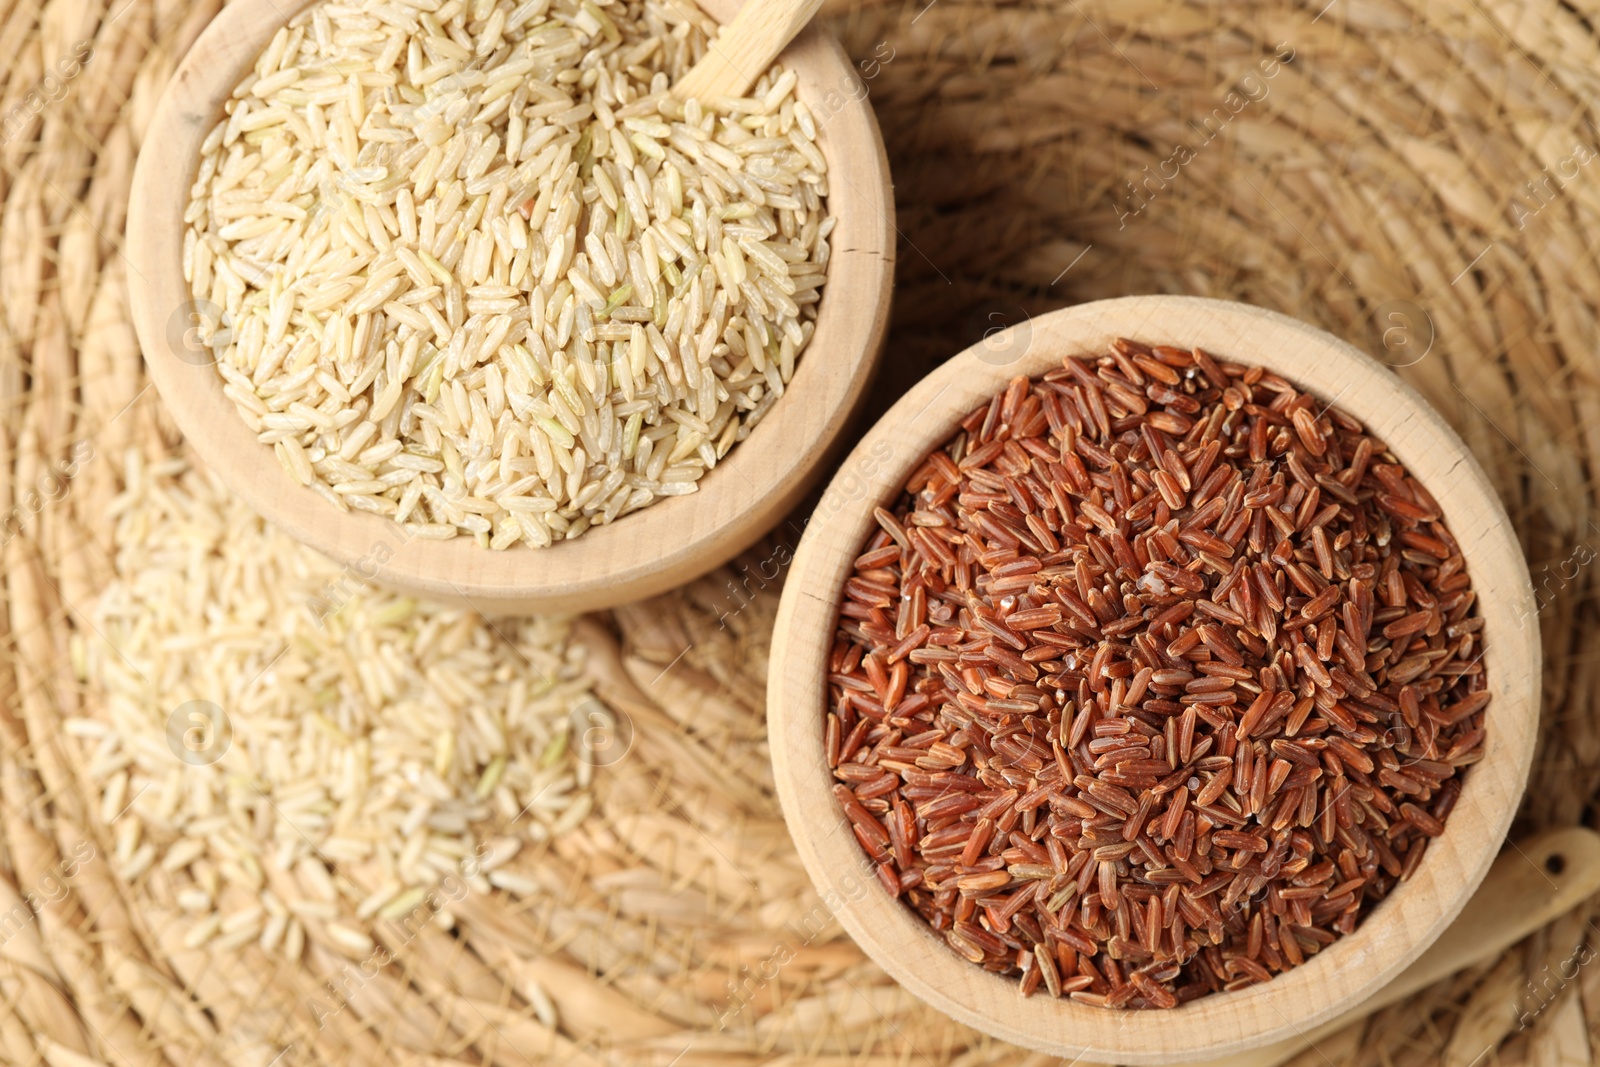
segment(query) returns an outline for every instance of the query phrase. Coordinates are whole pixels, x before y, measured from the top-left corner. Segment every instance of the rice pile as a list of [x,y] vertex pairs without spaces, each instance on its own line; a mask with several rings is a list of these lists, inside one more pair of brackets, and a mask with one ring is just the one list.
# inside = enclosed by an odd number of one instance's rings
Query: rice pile
[[825,166],[812,117],[794,95],[795,74],[773,67],[745,99],[677,104],[666,90],[705,51],[709,21],[688,6],[634,2],[388,0],[314,6],[277,33],[205,142],[188,212],[184,265],[227,396],[291,475],[338,507],[384,514],[422,537],[473,535],[486,547],[546,546],[670,496],[688,494],[780,397],[809,338],[829,256]]
[[847,582],[832,658],[825,741],[838,799],[883,886],[921,915],[964,958],[1036,990],[1107,1008],[1160,1008],[1269,980],[1353,931],[1374,906],[1417,870],[1461,795],[1462,773],[1483,757],[1489,699],[1476,601],[1464,558],[1436,500],[1360,422],[1274,374],[1191,350],[1117,340],[1100,356],[1070,357],[1035,381],[1020,376],[961,422],[955,436],[914,470],[892,512],[883,508]]
[[266,525],[208,475],[177,456],[149,465],[135,455],[126,462],[126,490],[114,500],[116,577],[91,612],[95,630],[75,640],[76,667],[100,697],[65,728],[83,741],[89,776],[101,786],[101,817],[114,834],[113,866],[132,883],[159,878],[194,917],[189,944],[259,945],[294,958],[301,952],[308,923],[348,953],[372,948],[362,924],[410,912],[430,889],[449,877],[481,891],[531,892],[532,886],[498,868],[527,840],[540,840],[575,826],[589,812],[591,764],[567,747],[573,723],[599,709],[581,676],[582,656],[559,619],[488,622],[473,613],[430,605],[375,589],[358,588],[324,616],[315,611],[335,571],[332,563]]

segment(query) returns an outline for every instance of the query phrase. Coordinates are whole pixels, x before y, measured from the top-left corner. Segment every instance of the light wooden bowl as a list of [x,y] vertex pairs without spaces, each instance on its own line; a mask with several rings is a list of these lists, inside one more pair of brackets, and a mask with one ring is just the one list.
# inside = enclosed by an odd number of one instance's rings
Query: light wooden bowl
[[[1041,316],[966,350],[921,381],[878,422],[852,452],[799,546],[777,617],[768,694],[769,731],[777,791],[800,854],[824,901],[867,953],[911,992],[968,1025],[1003,1039],[1061,1056],[1135,1064],[1171,1063],[1222,1056],[1309,1030],[1374,993],[1420,955],[1462,909],[1500,849],[1527,777],[1539,717],[1540,657],[1535,605],[1526,567],[1508,519],[1481,469],[1440,415],[1390,371],[1346,343],[1297,320],[1245,305],[1201,298],[1150,296],[1100,301]],[[991,975],[958,956],[915,913],[882,890],[833,795],[821,737],[828,696],[824,676],[846,576],[874,526],[873,507],[890,505],[921,458],[951,438],[956,422],[1018,375],[1038,376],[1069,354],[1100,354],[1119,335],[1148,343],[1202,347],[1224,359],[1265,366],[1360,418],[1436,497],[1467,561],[1485,625],[1486,671],[1491,692],[1486,757],[1467,771],[1460,800],[1414,876],[1379,904],[1356,931],[1290,971],[1244,991],[1211,995],[1169,1011],[1110,1011],[1045,996],[1019,997],[1015,980]]]
[[[832,255],[814,334],[785,395],[689,496],[667,498],[609,525],[545,549],[486,550],[468,536],[441,542],[407,538],[402,529],[372,514],[341,512],[285,474],[270,448],[259,443],[224,395],[222,378],[187,339],[196,305],[181,269],[185,209],[198,165],[200,145],[221,115],[223,104],[278,28],[313,0],[235,0],[218,13],[180,64],[154,112],[135,171],[128,228],[129,281],[134,322],[150,374],[179,427],[198,453],[253,508],[285,531],[343,563],[353,576],[490,613],[592,610],[656,594],[705,573],[745,549],[796,505],[821,473],[824,461],[864,395],[882,348],[890,303],[896,235],[887,161],[873,112],[848,91],[859,82],[838,41],[814,26],[801,34],[780,59],[799,76],[797,93],[823,120],[818,144],[829,166]],[[706,10],[725,23],[739,7],[733,0],[706,0]]]

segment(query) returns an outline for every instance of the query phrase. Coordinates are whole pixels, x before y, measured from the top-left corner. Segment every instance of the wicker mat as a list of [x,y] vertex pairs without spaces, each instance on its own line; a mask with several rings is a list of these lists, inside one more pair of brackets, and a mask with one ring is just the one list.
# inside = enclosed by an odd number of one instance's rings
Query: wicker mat
[[[634,751],[598,776],[596,812],[576,831],[527,858],[540,893],[467,898],[451,934],[428,927],[391,948],[393,960],[328,1012],[321,997],[346,960],[320,944],[289,965],[251,948],[230,955],[186,948],[170,905],[133,898],[101,858],[111,847],[79,743],[58,728],[86,700],[71,655],[111,569],[106,504],[119,489],[120,455],[179,445],[144,377],[128,318],[122,237],[132,165],[155,100],[178,58],[218,8],[215,0],[0,0],[0,515],[5,515],[0,728],[0,914],[63,870],[69,889],[0,940],[0,1062],[26,1064],[540,1063],[997,1065],[1045,1062],[950,1022],[902,993],[834,926],[800,936],[819,904],[791,849],[768,779],[761,696],[777,588],[770,550],[672,595],[583,624],[602,694],[635,724]],[[1121,293],[1174,292],[1237,298],[1302,316],[1385,356],[1453,422],[1495,480],[1536,571],[1546,658],[1543,742],[1517,832],[1592,821],[1600,769],[1593,469],[1600,460],[1600,362],[1596,355],[1600,230],[1597,0],[1298,0],[1213,4],[1152,0],[920,1],[832,10],[882,122],[896,178],[901,240],[896,318],[876,401],[879,407],[957,347],[1052,307]],[[1590,931],[1593,903],[1557,921],[1494,961],[1424,991],[1306,1052],[1306,1064],[1586,1064],[1600,1029],[1600,966],[1557,981]],[[1513,1011],[1537,982],[1539,1011]],[[64,491],[54,473],[82,458]]]

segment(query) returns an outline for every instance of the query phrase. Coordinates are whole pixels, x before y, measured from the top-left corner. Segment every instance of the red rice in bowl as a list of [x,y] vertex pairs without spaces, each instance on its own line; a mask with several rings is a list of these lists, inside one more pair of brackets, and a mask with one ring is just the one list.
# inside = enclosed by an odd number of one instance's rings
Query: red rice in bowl
[[1102,357],[1071,357],[1036,381],[1021,377],[962,421],[955,436],[917,468],[853,566],[831,655],[825,741],[838,799],[880,880],[971,962],[1053,995],[1113,1008],[1160,1008],[1267,980],[1354,930],[1367,911],[1415,871],[1460,795],[1462,769],[1482,757],[1488,699],[1474,597],[1462,555],[1433,498],[1355,419],[1260,368],[1220,362],[1205,353],[1119,340]]

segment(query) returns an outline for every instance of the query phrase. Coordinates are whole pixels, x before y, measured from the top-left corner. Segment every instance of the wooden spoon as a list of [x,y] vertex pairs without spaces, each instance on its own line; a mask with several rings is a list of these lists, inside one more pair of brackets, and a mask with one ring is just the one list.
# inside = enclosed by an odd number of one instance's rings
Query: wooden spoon
[[706,104],[723,97],[742,97],[810,20],[820,7],[823,0],[746,0],[736,16],[709,44],[708,52],[673,87],[673,93],[681,100],[696,99]]

